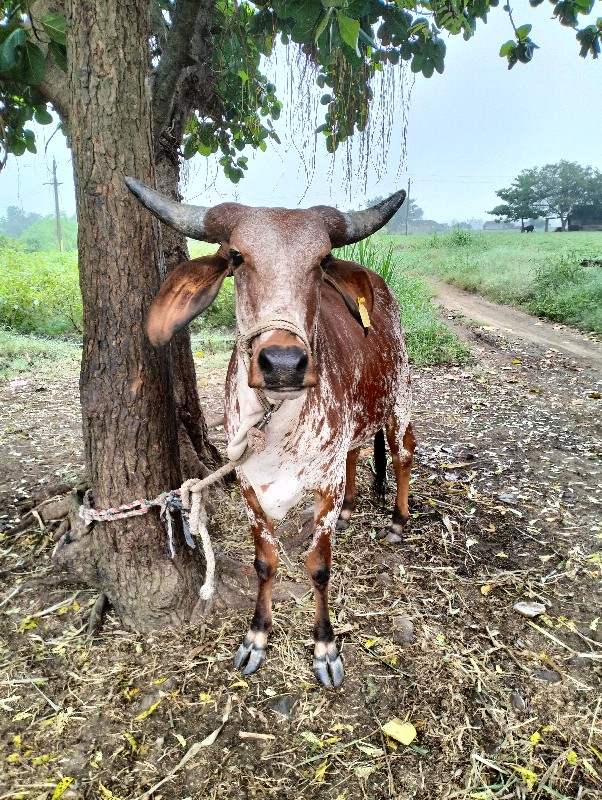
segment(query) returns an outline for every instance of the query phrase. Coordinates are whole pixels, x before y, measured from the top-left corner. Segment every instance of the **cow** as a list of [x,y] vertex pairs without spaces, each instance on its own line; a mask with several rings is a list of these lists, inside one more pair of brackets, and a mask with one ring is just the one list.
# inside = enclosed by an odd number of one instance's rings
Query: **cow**
[[523,232],[534,232],[534,226],[535,225],[531,224],[529,225],[528,225],[523,228]]
[[331,248],[358,242],[383,227],[405,201],[404,190],[366,210],[344,213],[325,205],[306,209],[258,208],[227,202],[208,209],[178,203],[131,178],[125,179],[130,190],[159,219],[189,237],[220,245],[216,253],[181,264],[167,277],[153,303],[147,321],[147,334],[154,345],[160,346],[213,302],[225,277],[233,275],[238,336],[226,377],[225,418],[229,459],[248,458],[237,467],[237,477],[254,540],[258,591],[254,615],[233,663],[246,675],[255,672],[264,660],[272,619],[272,587],[279,560],[273,526],[308,492],[315,494],[314,530],[305,565],[314,589],[315,604],[313,672],[326,688],[339,688],[345,673],[328,613],[328,593],[335,528],[346,529],[356,502],[356,466],[362,442],[373,436],[384,445],[383,427],[391,450],[397,489],[390,531],[399,537],[408,519],[408,487],[415,443],[410,421],[411,393],[408,360],[396,298],[379,275],[357,264],[334,257]]

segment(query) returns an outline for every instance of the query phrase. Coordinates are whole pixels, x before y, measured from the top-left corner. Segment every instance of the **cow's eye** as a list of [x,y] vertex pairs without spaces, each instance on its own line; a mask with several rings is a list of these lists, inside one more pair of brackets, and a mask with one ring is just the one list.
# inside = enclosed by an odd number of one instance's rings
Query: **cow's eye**
[[241,253],[235,250],[230,249],[230,259],[234,268],[238,267],[243,263],[244,259]]
[[327,270],[329,265],[332,260],[332,254],[330,253],[322,259],[321,264],[321,266],[323,270]]

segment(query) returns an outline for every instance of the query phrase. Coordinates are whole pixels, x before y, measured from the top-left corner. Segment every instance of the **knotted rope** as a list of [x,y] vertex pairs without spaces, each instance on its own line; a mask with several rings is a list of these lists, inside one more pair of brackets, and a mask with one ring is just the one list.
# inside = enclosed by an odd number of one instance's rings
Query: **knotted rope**
[[83,504],[79,510],[79,516],[88,526],[93,522],[111,521],[146,514],[152,507],[161,507],[160,515],[166,529],[168,556],[173,559],[175,555],[173,520],[172,513],[176,510],[181,512],[184,534],[187,544],[194,550],[196,546],[194,538],[201,538],[206,565],[205,581],[200,590],[200,598],[207,600],[212,596],[215,589],[215,557],[207,527],[207,514],[205,506],[207,488],[235,469],[252,454],[247,450],[238,460],[229,462],[203,479],[190,479],[184,482],[180,489],[162,493],[152,500],[143,499],[109,509],[99,510],[90,507],[91,498],[90,489],[86,493]]

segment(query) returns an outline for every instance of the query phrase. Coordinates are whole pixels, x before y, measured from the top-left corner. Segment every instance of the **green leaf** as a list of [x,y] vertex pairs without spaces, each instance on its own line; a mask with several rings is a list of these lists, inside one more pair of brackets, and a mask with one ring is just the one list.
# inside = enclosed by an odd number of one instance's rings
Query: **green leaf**
[[43,125],[51,124],[53,121],[52,115],[48,112],[46,108],[38,108],[34,114],[34,118],[37,123]]
[[44,15],[40,21],[44,30],[52,41],[60,45],[66,46],[66,18],[59,14],[50,12]]
[[360,24],[359,20],[353,19],[339,11],[337,14],[337,18],[340,34],[344,42],[360,57],[360,53],[358,47],[358,39],[360,28]]
[[509,40],[501,46],[499,53],[500,57],[506,57],[515,49],[516,45],[513,40]]
[[528,36],[533,26],[529,24],[525,24],[516,29],[516,37],[520,42],[524,42]]
[[24,48],[27,42],[27,37],[25,31],[21,28],[16,28],[4,41],[0,47],[0,73],[9,73],[16,69],[19,65],[22,48]]
[[67,71],[66,49],[64,46],[60,45],[53,41],[49,41],[48,51],[52,56],[59,67],[63,72]]
[[25,83],[35,85],[41,83],[45,74],[45,58],[39,47],[31,42],[27,42],[25,48],[24,59],[25,71],[22,78]]

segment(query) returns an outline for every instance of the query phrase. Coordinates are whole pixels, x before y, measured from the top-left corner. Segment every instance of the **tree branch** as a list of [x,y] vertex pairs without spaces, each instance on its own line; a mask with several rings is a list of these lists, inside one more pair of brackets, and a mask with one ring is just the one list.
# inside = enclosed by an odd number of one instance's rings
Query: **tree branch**
[[[184,79],[200,69],[206,79],[210,79],[211,47],[210,27],[215,4],[213,0],[178,0],[173,11],[172,22],[159,65],[155,72],[153,87],[153,133],[156,144],[169,132],[179,146],[191,105],[190,92],[183,93]],[[193,38],[197,44],[199,26],[204,29],[202,39],[205,46],[202,53],[193,52]]]
[[38,45],[46,57],[46,67],[44,80],[36,87],[53,107],[64,124],[68,124],[68,83],[66,73],[61,70],[52,56],[48,54],[49,38],[38,21],[45,15],[51,12],[65,15],[64,0],[37,0],[30,11],[32,23],[35,33]]

